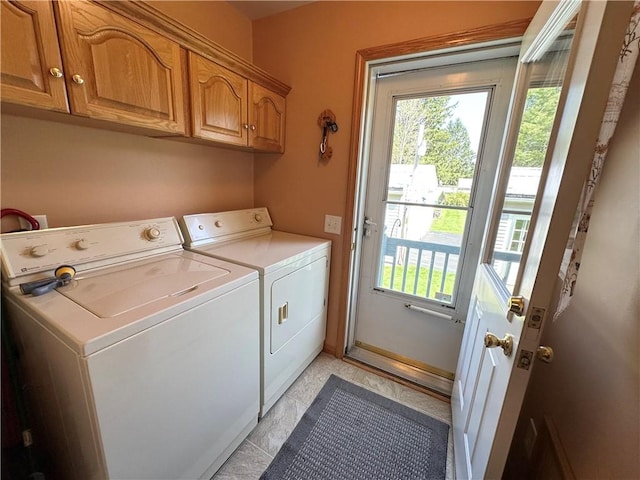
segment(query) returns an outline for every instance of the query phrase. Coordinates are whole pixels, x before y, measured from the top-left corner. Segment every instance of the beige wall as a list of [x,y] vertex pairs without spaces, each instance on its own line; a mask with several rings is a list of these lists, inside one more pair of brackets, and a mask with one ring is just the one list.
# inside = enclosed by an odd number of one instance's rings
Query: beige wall
[[[20,209],[33,214],[47,214],[50,226],[62,226],[97,222],[120,221],[225,209],[247,208],[253,206],[253,154],[206,146],[195,145],[33,119],[1,115],[1,206]],[[154,6],[240,56],[251,59],[251,22],[225,2],[153,2]],[[9,222],[3,221],[3,231],[14,226]]]
[[175,1],[157,0],[147,2],[173,19],[184,24],[225,48],[248,61],[252,62],[252,28],[251,21],[228,3],[224,1],[202,1],[180,0]]
[[[317,2],[254,22],[254,62],[293,88],[287,99],[287,132],[286,153],[281,156],[255,157],[255,203],[269,208],[278,229],[333,239],[333,252],[329,307],[329,316],[326,345],[329,350],[336,347],[339,295],[344,286],[340,284],[343,236],[323,234],[324,214],[345,216],[350,128],[354,87],[355,54],[357,50],[401,41],[463,30],[532,16],[539,2]],[[333,157],[328,163],[318,163],[318,149],[321,131],[317,124],[318,115],[327,107],[336,114],[339,131],[329,137],[334,152]]]
[[2,188],[0,201],[3,208],[12,207],[34,214],[47,214],[50,227],[140,219],[237,208],[250,208],[253,204],[253,155],[246,153],[141,136],[25,118],[3,115],[1,129],[1,174]]
[[539,364],[534,369],[511,452],[510,468],[517,472],[520,467],[530,471],[522,455],[522,447],[529,419],[533,418],[540,430],[544,414],[552,417],[576,478],[611,479],[640,479],[640,229],[640,136],[640,70],[636,67],[618,126],[611,143],[595,199],[595,203],[572,304],[555,322],[549,322],[543,336],[542,343],[551,346],[556,354],[552,364]]

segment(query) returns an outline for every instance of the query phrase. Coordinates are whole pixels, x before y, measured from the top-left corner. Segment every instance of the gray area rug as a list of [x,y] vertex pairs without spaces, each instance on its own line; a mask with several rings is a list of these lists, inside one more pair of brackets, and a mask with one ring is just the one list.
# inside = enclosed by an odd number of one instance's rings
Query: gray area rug
[[265,472],[261,475],[260,480],[400,480],[445,479],[448,435],[449,425],[332,375],[313,402]]

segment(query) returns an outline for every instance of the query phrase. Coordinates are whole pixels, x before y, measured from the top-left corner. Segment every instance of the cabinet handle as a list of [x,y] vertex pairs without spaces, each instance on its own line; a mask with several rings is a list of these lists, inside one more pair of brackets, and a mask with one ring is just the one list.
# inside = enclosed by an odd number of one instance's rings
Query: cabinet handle
[[79,85],[82,85],[84,82],[84,80],[81,75],[77,74],[74,74],[72,77],[73,82],[74,82]]
[[49,69],[49,71],[50,75],[55,78],[61,78],[63,75],[62,71],[58,68],[57,67],[53,67]]
[[247,130],[249,129],[249,124],[245,123],[244,125],[243,123],[243,128]]
[[250,128],[252,131],[255,131],[257,127],[255,126],[257,125],[251,125]]

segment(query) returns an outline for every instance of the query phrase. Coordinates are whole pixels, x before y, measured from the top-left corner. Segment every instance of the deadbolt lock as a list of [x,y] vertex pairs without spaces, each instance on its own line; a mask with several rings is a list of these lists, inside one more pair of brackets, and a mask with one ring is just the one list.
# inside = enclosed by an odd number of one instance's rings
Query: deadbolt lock
[[509,311],[513,313],[518,316],[524,315],[525,309],[525,300],[523,296],[511,296],[508,301],[508,305]]

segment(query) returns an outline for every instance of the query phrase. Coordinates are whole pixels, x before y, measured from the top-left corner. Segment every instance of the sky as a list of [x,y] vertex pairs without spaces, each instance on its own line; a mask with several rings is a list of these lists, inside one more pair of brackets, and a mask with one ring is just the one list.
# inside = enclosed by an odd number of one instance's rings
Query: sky
[[471,147],[477,154],[482,131],[485,110],[488,96],[488,92],[478,92],[459,94],[452,94],[450,104],[457,102],[458,105],[454,111],[453,118],[459,118],[468,131],[471,143]]

